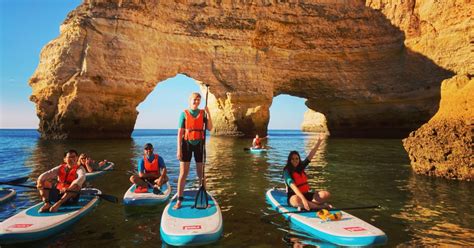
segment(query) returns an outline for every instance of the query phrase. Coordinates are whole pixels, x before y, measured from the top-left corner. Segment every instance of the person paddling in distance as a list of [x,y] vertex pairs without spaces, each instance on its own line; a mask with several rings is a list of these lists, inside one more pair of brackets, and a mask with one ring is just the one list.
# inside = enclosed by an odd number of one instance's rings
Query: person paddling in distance
[[177,157],[180,162],[180,170],[178,182],[178,199],[176,205],[173,207],[176,209],[180,208],[183,200],[183,194],[187,177],[189,172],[191,158],[194,153],[194,159],[196,163],[196,170],[200,182],[202,181],[205,186],[205,178],[202,178],[204,165],[203,160],[203,155],[204,125],[209,132],[212,128],[212,120],[207,105],[204,110],[198,108],[201,101],[201,95],[195,91],[189,98],[189,109],[184,110],[180,116],[177,140]]
[[304,161],[301,161],[300,154],[296,151],[291,151],[288,156],[287,163],[283,170],[284,179],[287,186],[287,201],[291,206],[308,210],[314,209],[331,207],[332,206],[326,203],[330,196],[329,191],[317,191],[311,192],[307,180],[307,176],[305,170],[316,153],[323,140],[323,135],[320,135],[316,143]]
[[144,147],[144,156],[140,160],[138,164],[138,175],[133,175],[129,178],[131,182],[137,185],[135,192],[138,193],[144,193],[148,192],[148,184],[152,185],[154,188],[159,190],[162,185],[168,182],[167,169],[163,158],[157,154],[154,153],[154,149],[152,143],[147,143]]
[[257,149],[261,149],[266,148],[262,145],[261,141],[268,138],[268,136],[262,138],[261,139],[257,133],[255,137],[253,140],[252,144],[252,148]]
[[[62,204],[73,204],[78,202],[79,198],[79,193],[86,179],[84,167],[77,165],[78,152],[74,150],[68,150],[64,156],[64,160],[62,164],[47,171],[40,175],[37,181],[37,189],[38,189],[42,200],[44,204],[39,210],[39,212],[45,212],[49,210],[51,212],[56,212]],[[57,184],[53,184],[53,179],[57,179]],[[51,202],[55,202],[54,205],[51,206]]]

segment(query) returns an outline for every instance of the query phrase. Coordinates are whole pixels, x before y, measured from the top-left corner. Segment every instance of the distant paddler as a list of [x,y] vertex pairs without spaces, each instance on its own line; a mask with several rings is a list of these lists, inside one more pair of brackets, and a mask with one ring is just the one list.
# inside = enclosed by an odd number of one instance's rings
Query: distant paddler
[[159,155],[154,153],[154,149],[152,143],[147,143],[144,147],[144,156],[140,160],[137,167],[138,175],[133,175],[129,178],[131,182],[137,185],[135,192],[138,193],[144,193],[148,192],[148,186],[150,186],[157,190],[160,190],[161,186],[167,182],[168,182],[167,169],[163,157]]
[[180,116],[177,143],[177,157],[180,162],[180,172],[178,182],[177,202],[174,208],[177,209],[181,207],[183,200],[183,194],[187,177],[189,172],[191,158],[193,154],[196,165],[197,174],[199,178],[199,182],[202,182],[205,186],[205,178],[203,178],[203,173],[204,165],[203,161],[204,141],[204,128],[210,131],[212,128],[212,123],[211,116],[207,107],[207,106],[202,110],[198,108],[201,101],[201,95],[195,91],[189,98],[189,109],[184,110]]
[[[74,204],[78,202],[79,198],[79,193],[86,178],[84,168],[78,165],[77,162],[78,154],[76,150],[69,150],[64,155],[64,159],[62,164],[47,171],[40,175],[37,181],[37,187],[44,205],[39,210],[39,212],[44,212],[48,211],[56,213],[60,206],[64,204]],[[57,183],[53,183],[56,178]],[[50,205],[54,202],[54,205]]]
[[257,133],[254,139],[253,138],[252,147],[254,149],[265,149],[265,148],[262,144],[262,140],[266,139],[269,137],[267,136],[260,138],[258,134]]

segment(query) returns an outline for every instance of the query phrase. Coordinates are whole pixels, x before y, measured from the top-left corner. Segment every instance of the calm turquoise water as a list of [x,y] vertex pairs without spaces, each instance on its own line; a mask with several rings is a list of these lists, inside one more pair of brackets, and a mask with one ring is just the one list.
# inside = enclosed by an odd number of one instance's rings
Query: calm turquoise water
[[[333,194],[332,205],[341,207],[380,204],[383,208],[375,210],[358,210],[351,213],[383,230],[389,236],[387,246],[461,245],[468,246],[474,244],[473,183],[453,181],[419,176],[412,173],[407,156],[399,140],[377,139],[344,139],[328,138],[314,159],[308,171],[312,188],[329,190]],[[224,236],[220,241],[208,247],[286,247],[301,244],[324,246],[332,245],[310,238],[305,238],[304,233],[292,230],[284,219],[277,216],[265,222],[260,219],[262,215],[272,213],[265,201],[265,191],[275,186],[283,186],[281,171],[290,150],[298,150],[304,157],[316,139],[315,135],[292,130],[270,130],[268,143],[272,148],[268,153],[252,154],[243,150],[252,142],[248,139],[217,137],[208,137],[206,174],[208,178],[208,190],[212,192],[222,208],[224,221]],[[107,159],[116,163],[117,172],[111,172],[91,182],[91,185],[120,198],[129,186],[127,170],[133,169],[142,153],[143,143],[152,142],[156,151],[165,158],[175,192],[179,166],[176,157],[176,130],[136,130],[131,140],[55,141],[40,141],[35,130],[0,130],[0,182],[27,174],[30,184],[44,171],[60,163],[65,150],[72,148],[87,153],[97,160]],[[165,206],[126,208],[122,205],[102,201],[96,209],[65,232],[46,240],[22,246],[29,247],[83,247],[87,246],[134,247],[141,245],[156,247],[161,244],[159,232],[161,213]],[[3,220],[38,201],[37,193],[17,187],[18,195],[13,201],[0,206],[0,219]],[[195,168],[193,163],[187,186],[197,186]]]

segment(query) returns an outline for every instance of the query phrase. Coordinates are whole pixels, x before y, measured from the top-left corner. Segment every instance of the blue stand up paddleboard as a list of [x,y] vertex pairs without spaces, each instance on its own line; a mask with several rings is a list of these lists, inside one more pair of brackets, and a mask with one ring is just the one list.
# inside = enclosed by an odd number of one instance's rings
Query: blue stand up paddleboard
[[89,188],[91,189],[83,189],[78,203],[73,205],[62,205],[57,212],[53,213],[49,212],[41,213],[37,211],[43,206],[42,202],[22,211],[0,223],[0,244],[6,244],[26,242],[42,239],[60,232],[77,221],[94,208],[99,202],[99,197],[92,194],[100,194],[100,190]]
[[[368,223],[344,211],[340,211],[342,215],[341,219],[337,221],[325,221],[318,217],[315,212],[295,213],[282,214],[290,223],[303,230],[315,238],[327,241],[342,246],[366,246],[386,243],[387,237],[384,232]],[[287,195],[285,190],[275,189],[269,189],[266,194],[266,200],[271,204],[272,208],[279,212],[283,212],[298,211],[298,209],[291,206],[287,203]]]
[[164,202],[168,200],[171,194],[171,190],[172,190],[171,186],[168,181],[166,184],[162,185],[159,192],[154,193],[152,188],[148,186],[148,192],[144,193],[135,193],[136,185],[134,184],[127,190],[123,197],[123,201],[125,205],[150,205],[159,204]]
[[10,200],[16,195],[16,191],[13,189],[0,189],[0,204],[2,204]]
[[266,152],[268,150],[264,148],[255,148],[251,147],[250,150],[251,152],[256,153]]
[[112,170],[114,166],[114,163],[112,162],[107,162],[107,163],[99,168],[100,170],[95,171],[88,173],[86,173],[86,180],[91,180],[107,172],[108,171]]
[[209,207],[205,209],[198,209],[194,208],[196,193],[197,195],[198,190],[184,190],[184,200],[180,209],[173,209],[173,207],[177,201],[177,195],[174,196],[163,212],[161,220],[160,232],[162,240],[167,244],[176,246],[191,245],[200,245],[212,243],[216,241],[221,237],[223,230],[223,221],[221,211],[215,199],[207,192],[209,200]]

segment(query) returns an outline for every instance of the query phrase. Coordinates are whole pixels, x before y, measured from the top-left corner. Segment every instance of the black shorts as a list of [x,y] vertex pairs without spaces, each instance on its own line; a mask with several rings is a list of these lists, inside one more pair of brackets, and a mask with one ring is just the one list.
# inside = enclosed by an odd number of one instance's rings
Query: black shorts
[[[315,192],[308,191],[310,192],[303,193],[303,194],[306,199],[306,200],[311,201],[313,200],[313,195],[314,197]],[[290,203],[290,199],[293,195],[297,195],[292,191],[287,193],[287,201],[288,205],[292,205]]]
[[181,147],[182,151],[182,155],[181,162],[190,162],[191,160],[192,155],[194,152],[194,158],[196,163],[202,163],[203,161],[203,152],[202,141],[196,145],[193,145],[188,142],[183,140],[182,143]]
[[[53,187],[53,188],[49,190],[49,201],[52,202],[56,202],[60,200],[63,196],[65,194],[61,194],[59,190],[55,187]],[[79,201],[80,195],[80,193],[79,193],[74,196],[68,199],[63,205],[74,204],[75,204]]]

